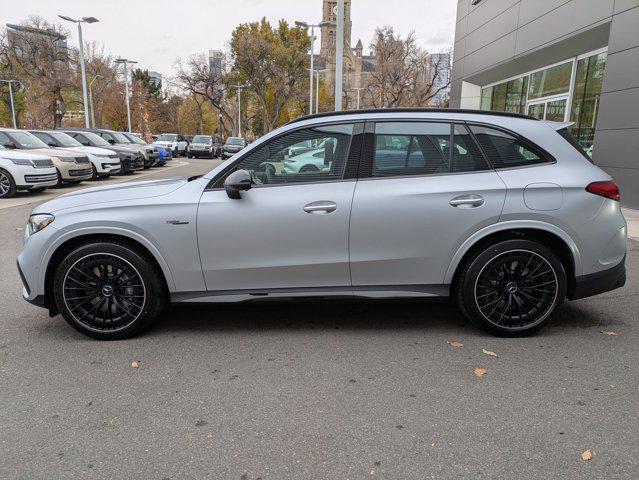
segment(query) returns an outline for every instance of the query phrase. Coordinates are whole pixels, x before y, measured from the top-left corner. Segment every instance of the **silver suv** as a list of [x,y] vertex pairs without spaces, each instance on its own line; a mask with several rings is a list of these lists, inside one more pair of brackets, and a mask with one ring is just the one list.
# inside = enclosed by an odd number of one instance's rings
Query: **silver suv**
[[[540,121],[523,116],[459,110],[383,110],[320,115],[302,118],[266,135],[203,177],[139,182],[94,188],[62,196],[36,208],[30,217],[18,263],[24,283],[24,299],[62,315],[75,329],[97,339],[128,338],[150,324],[167,302],[192,303],[258,300],[268,298],[356,296],[375,298],[451,296],[468,319],[494,334],[519,335],[537,331],[558,311],[564,299],[580,299],[625,285],[626,223],[620,211],[619,190],[607,174],[592,164],[566,128],[570,125]],[[285,168],[303,150],[317,156],[318,168],[302,172]]]

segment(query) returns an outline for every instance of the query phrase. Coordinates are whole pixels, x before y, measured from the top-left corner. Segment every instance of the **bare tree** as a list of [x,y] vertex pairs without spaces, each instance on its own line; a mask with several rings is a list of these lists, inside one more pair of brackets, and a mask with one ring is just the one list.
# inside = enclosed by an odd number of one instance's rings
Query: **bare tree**
[[64,92],[75,88],[76,76],[73,66],[74,62],[73,52],[66,47],[65,42],[68,32],[61,25],[49,23],[39,17],[32,16],[17,29],[5,30],[1,48],[1,56],[7,62],[9,69],[27,84],[36,82],[41,95],[37,101],[43,102],[50,120],[49,124],[56,127],[60,126],[66,110]]
[[201,54],[193,55],[185,62],[179,59],[176,65],[177,73],[174,81],[177,87],[192,95],[200,107],[199,99],[206,100],[221,115],[222,129],[229,132],[235,129],[236,124],[232,114],[232,106],[226,97],[227,91],[229,87],[226,75],[215,75],[211,72],[208,59],[205,55]]
[[444,54],[430,55],[417,45],[413,31],[404,39],[389,26],[376,29],[375,39],[371,45],[371,49],[375,60],[376,67],[371,73],[367,88],[368,103],[377,108],[412,107],[426,106],[441,92],[447,90],[450,82],[450,55]]

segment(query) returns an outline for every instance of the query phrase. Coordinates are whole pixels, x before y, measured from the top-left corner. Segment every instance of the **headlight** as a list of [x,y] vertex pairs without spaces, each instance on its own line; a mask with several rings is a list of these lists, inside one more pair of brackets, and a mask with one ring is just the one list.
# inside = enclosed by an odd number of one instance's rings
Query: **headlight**
[[29,217],[28,226],[28,230],[30,236],[44,229],[54,221],[55,217],[50,214],[34,214]]
[[[75,163],[75,157],[54,157],[56,158],[60,161],[62,162],[71,163]],[[54,158],[53,156],[52,158]]]
[[32,162],[30,160],[26,159],[9,159],[12,163],[16,165],[29,166],[33,166]]

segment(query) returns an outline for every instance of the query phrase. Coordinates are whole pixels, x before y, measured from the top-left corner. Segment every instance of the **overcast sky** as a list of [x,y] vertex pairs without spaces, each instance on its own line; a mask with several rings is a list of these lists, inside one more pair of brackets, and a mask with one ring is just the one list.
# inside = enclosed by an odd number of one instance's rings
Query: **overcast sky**
[[[23,0],[17,1],[1,0],[0,21],[4,24],[21,22],[31,15],[37,14],[53,22],[58,14],[74,17],[95,16],[101,23],[83,26],[84,41],[96,41],[104,46],[107,52],[139,61],[142,68],[158,71],[164,75],[171,75],[177,57],[185,58],[194,53],[202,53],[212,49],[226,50],[232,29],[240,23],[257,20],[264,16],[273,21],[283,18],[290,22],[299,20],[320,22],[322,14],[322,0],[316,0],[58,0]],[[414,29],[420,44],[432,52],[446,50],[452,46],[457,0],[353,0],[353,44],[361,37],[367,51],[376,26],[390,25],[403,35]],[[72,32],[69,43],[77,46],[77,26],[68,24]]]

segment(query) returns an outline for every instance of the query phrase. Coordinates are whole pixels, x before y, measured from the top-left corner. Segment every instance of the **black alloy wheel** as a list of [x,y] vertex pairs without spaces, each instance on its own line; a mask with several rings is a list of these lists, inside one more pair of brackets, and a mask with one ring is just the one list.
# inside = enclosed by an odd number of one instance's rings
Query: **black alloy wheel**
[[146,254],[123,244],[110,243],[84,244],[65,257],[57,270],[54,280],[54,292],[56,303],[65,320],[80,332],[98,339],[118,339],[127,338],[137,333],[147,326],[157,315],[164,305],[165,291],[161,278],[162,274],[154,265]]
[[537,242],[525,240],[509,240],[498,244],[479,253],[468,263],[458,286],[458,295],[462,310],[473,322],[495,334],[514,335],[532,333],[546,324],[565,298],[566,292],[566,276],[563,266],[553,252]]

